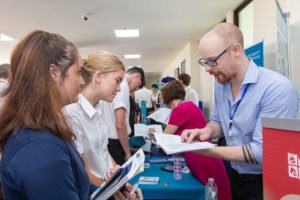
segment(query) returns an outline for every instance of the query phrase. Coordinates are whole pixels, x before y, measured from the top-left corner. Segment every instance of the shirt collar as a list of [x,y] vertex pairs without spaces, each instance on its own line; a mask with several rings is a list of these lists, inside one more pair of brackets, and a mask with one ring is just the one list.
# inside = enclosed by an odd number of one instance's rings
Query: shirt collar
[[192,86],[187,86],[185,89],[185,91],[189,90],[191,87]]
[[250,62],[244,78],[242,85],[244,85],[250,83],[256,83],[258,81],[259,69],[257,65],[255,64],[251,58],[249,58]]
[[93,117],[97,112],[100,116],[102,113],[102,111],[101,111],[99,103],[98,102],[94,108],[89,101],[88,101],[86,97],[81,94],[79,94],[78,97],[79,98],[78,102],[81,106],[82,108],[87,114],[90,118],[94,118]]

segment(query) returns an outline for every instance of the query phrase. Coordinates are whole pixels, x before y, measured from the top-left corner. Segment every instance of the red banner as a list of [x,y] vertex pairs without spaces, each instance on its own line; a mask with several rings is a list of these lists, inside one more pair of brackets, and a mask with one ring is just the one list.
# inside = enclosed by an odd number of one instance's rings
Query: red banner
[[264,199],[285,200],[300,200],[300,132],[281,130],[277,129],[263,128],[263,179],[264,195]]

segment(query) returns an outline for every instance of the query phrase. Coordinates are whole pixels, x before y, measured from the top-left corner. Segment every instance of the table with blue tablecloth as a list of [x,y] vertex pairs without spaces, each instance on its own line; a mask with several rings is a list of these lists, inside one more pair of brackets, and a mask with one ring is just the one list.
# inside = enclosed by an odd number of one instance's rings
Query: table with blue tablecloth
[[[159,177],[159,181],[157,185],[141,184],[140,183],[139,188],[141,188],[143,193],[144,199],[182,199],[186,200],[190,199],[197,200],[205,200],[205,189],[204,185],[197,180],[191,173],[182,173],[182,180],[174,180],[174,173],[161,170],[160,168],[173,163],[167,159],[171,157],[147,157],[145,162],[150,162],[150,168],[145,168],[143,172],[135,176],[130,182],[133,186],[138,181],[139,177],[144,176]],[[152,163],[156,161],[160,161],[160,163]],[[185,163],[182,164],[185,166]]]

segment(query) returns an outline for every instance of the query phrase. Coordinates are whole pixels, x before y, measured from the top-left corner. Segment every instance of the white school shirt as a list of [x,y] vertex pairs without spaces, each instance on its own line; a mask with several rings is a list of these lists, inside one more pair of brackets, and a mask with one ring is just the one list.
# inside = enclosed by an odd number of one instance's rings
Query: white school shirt
[[186,95],[185,98],[186,101],[192,101],[198,108],[198,100],[199,102],[198,97],[198,95],[196,91],[194,89],[189,86],[185,88]]
[[[9,85],[7,80],[3,79],[0,78],[0,94],[3,93],[1,92],[8,88]],[[5,97],[2,97],[0,96],[0,108],[4,102]]]
[[135,94],[135,100],[141,107],[141,101],[145,101],[146,103],[146,108],[152,108],[152,94],[153,94],[152,90],[148,89],[145,87],[143,87],[143,88],[136,91]]
[[124,78],[120,86],[121,90],[122,91],[118,92],[114,99],[112,103],[101,101],[101,107],[104,114],[104,117],[107,125],[109,129],[109,132],[108,137],[111,139],[118,139],[118,137],[116,127],[115,111],[119,108],[124,108],[126,111],[126,124],[128,135],[130,135],[131,131],[129,120],[130,105],[129,96],[129,92],[130,90],[129,85],[126,79],[127,78]]
[[104,117],[100,107],[99,102],[94,108],[90,103],[83,95],[79,94],[79,99],[77,103],[71,104],[64,107],[64,113],[67,119],[69,126],[74,134],[77,136],[74,142],[79,153],[82,154],[84,153],[87,161],[88,166],[92,174],[99,178],[104,179],[105,174],[113,167],[113,164],[107,147],[108,141],[107,132],[108,134],[108,128],[105,123]]

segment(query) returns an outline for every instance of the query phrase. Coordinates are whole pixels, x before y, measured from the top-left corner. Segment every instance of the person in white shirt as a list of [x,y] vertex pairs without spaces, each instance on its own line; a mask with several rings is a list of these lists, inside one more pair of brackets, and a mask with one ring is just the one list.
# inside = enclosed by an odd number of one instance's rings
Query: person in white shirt
[[[116,164],[110,155],[107,148],[108,140],[108,134],[109,130],[107,125],[106,125],[99,101],[103,101],[112,102],[118,91],[120,91],[120,84],[123,80],[125,68],[121,60],[110,52],[100,51],[89,55],[89,56],[82,72],[82,76],[86,84],[78,98],[78,102],[64,107],[64,114],[65,114],[72,131],[76,136],[74,142],[78,151],[83,159],[85,164],[86,170],[89,176],[91,183],[100,186],[104,181],[105,176]],[[127,191],[123,194],[129,199],[136,199],[136,196],[128,193],[132,187],[131,185],[127,184]],[[122,195],[119,191],[113,195],[114,200],[122,197]]]
[[4,101],[4,95],[6,95],[2,92],[7,89],[9,84],[8,84],[9,68],[9,64],[3,64],[1,65],[0,66],[0,107],[1,107]]
[[117,164],[121,165],[131,157],[131,154],[129,144],[129,136],[131,132],[129,121],[130,104],[129,99],[129,95],[130,91],[133,91],[140,87],[145,85],[144,72],[142,68],[138,67],[130,67],[127,71],[123,80],[120,86],[122,90],[117,94],[112,103],[104,102],[100,102],[102,103],[105,120],[109,127],[109,138],[108,149],[111,155]]
[[135,100],[139,105],[141,108],[141,102],[144,101],[146,102],[147,114],[147,115],[151,112],[153,112],[154,108],[153,110],[152,99],[152,94],[153,94],[152,90],[148,89],[145,87],[144,87],[140,89],[135,92]]
[[190,86],[191,79],[190,75],[183,73],[184,74],[180,74],[178,77],[179,82],[182,84],[185,89],[186,94],[185,99],[185,101],[192,101],[198,108],[199,100],[198,95],[196,91],[192,88]]
[[160,97],[159,99],[160,91],[158,89],[158,85],[156,84],[154,84],[150,87],[152,87],[152,93],[153,91],[152,96],[152,104],[157,108],[161,107],[160,106]]

